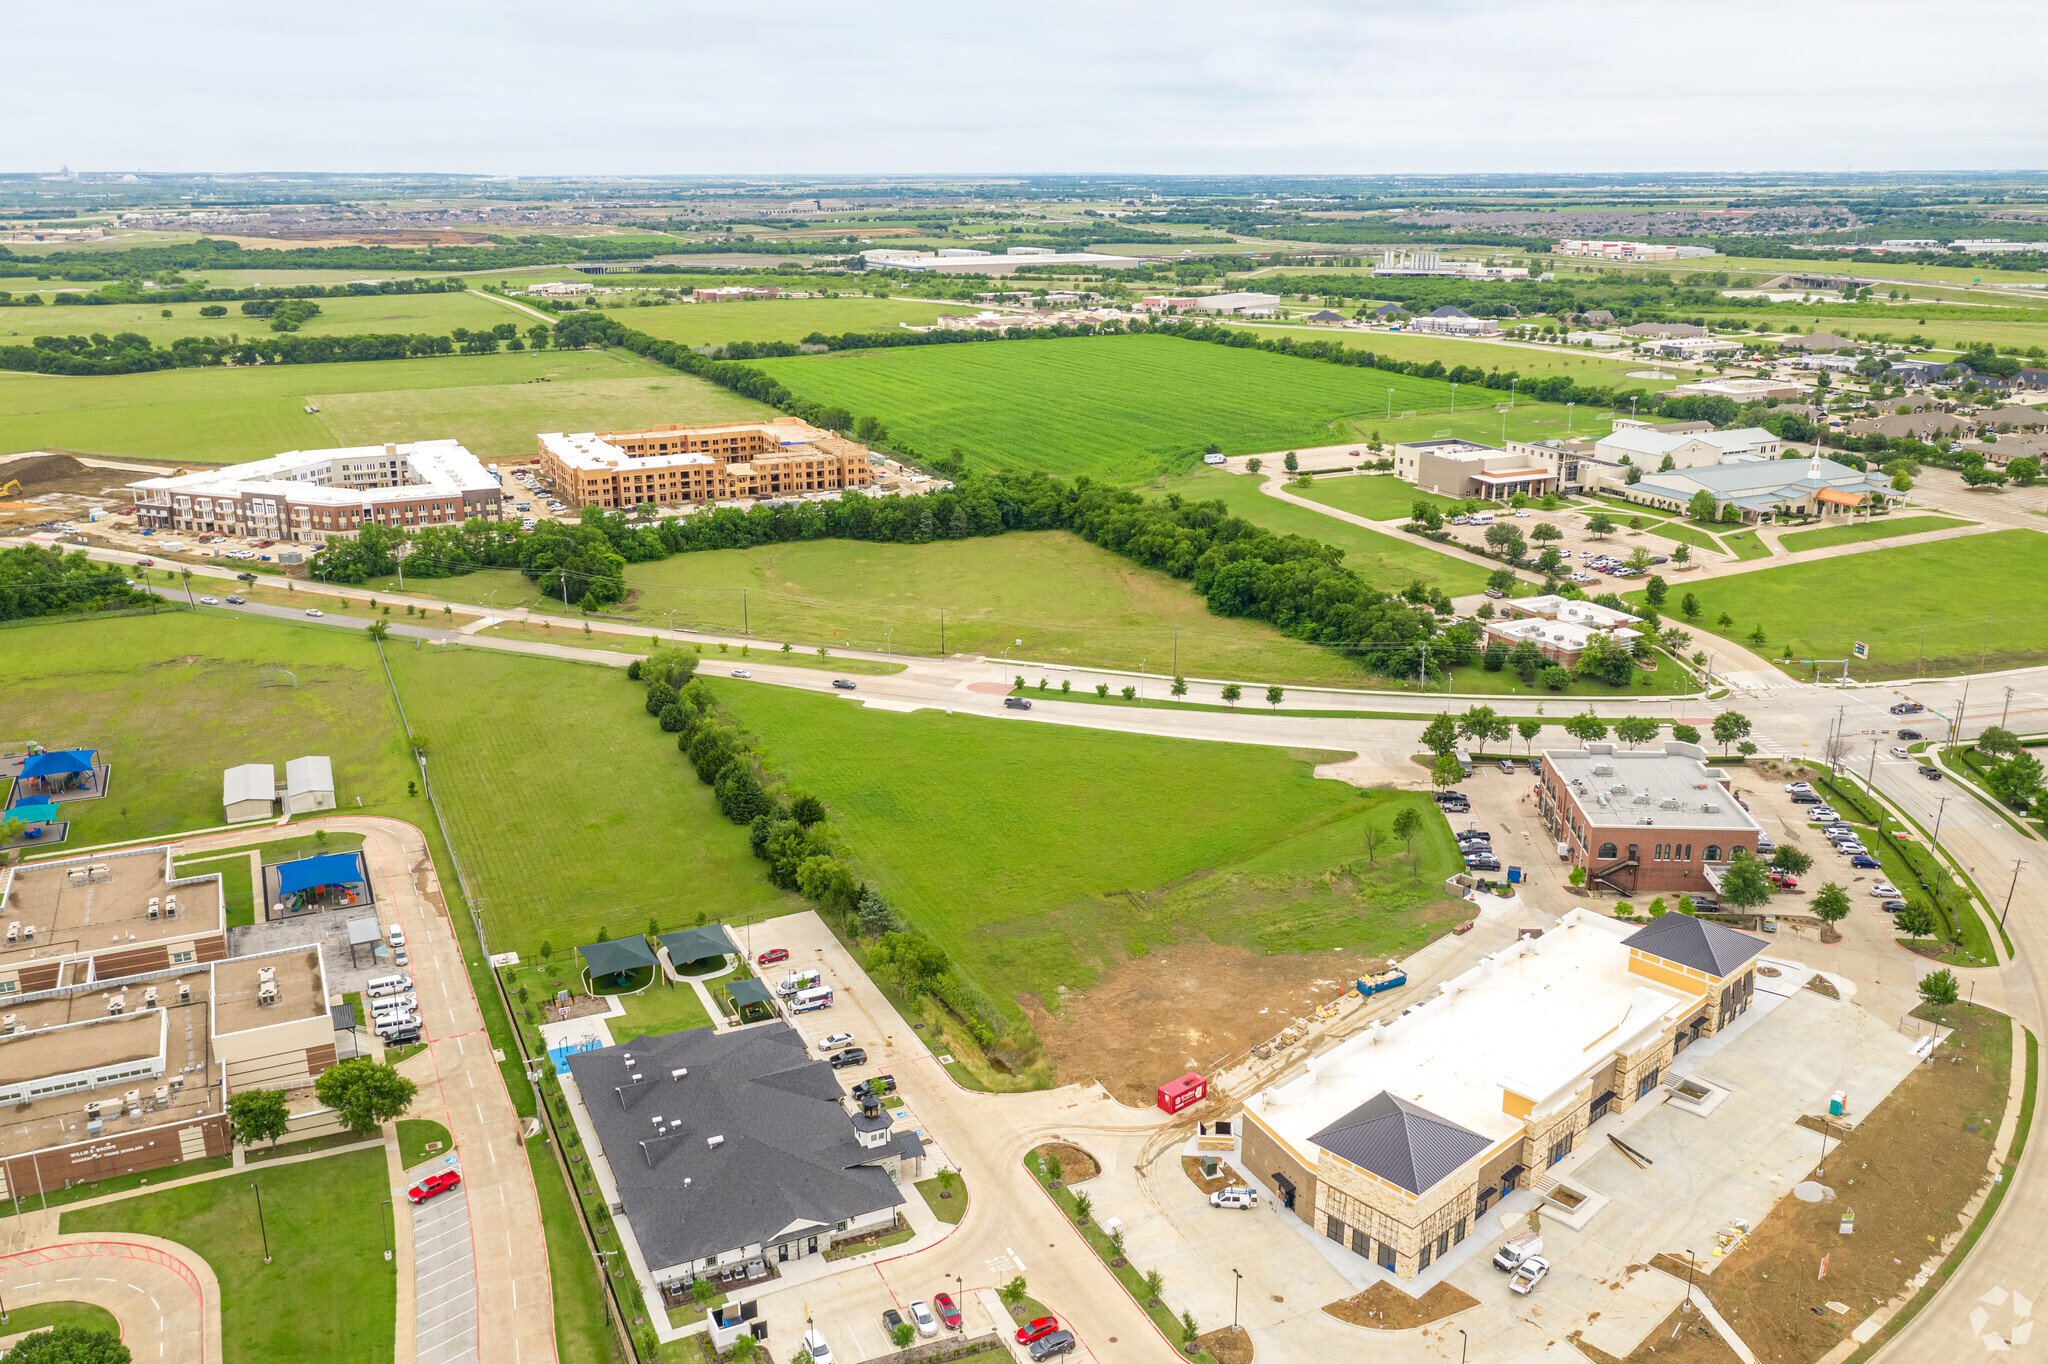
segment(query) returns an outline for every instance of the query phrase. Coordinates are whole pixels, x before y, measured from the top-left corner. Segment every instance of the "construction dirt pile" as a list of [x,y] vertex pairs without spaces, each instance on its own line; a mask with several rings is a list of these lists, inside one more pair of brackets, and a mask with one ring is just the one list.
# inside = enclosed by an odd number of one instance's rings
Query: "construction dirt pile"
[[55,493],[98,494],[110,488],[121,486],[125,480],[141,476],[128,471],[90,468],[71,456],[58,454],[39,454],[0,463],[0,486],[18,480],[22,486],[18,493],[10,493],[9,497],[32,497]]

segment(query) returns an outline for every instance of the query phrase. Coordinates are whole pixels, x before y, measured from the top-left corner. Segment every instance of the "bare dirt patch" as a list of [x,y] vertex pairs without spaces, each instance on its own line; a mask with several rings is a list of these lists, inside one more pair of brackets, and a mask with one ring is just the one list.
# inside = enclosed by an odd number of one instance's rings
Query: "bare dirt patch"
[[1348,949],[1310,954],[1262,955],[1240,946],[1193,941],[1155,950],[1119,964],[1089,989],[1066,994],[1063,1020],[1055,1017],[1029,996],[1022,1000],[1063,1084],[1098,1079],[1117,1100],[1139,1107],[1154,1103],[1158,1086],[1192,1070],[1206,1071],[1219,1061],[1268,1040],[1299,1017],[1312,1020],[1316,1005],[1337,999],[1355,979],[1383,968],[1386,959]]
[[1248,1331],[1239,1325],[1220,1329],[1198,1336],[1198,1346],[1221,1364],[1251,1364],[1254,1354],[1251,1338]]
[[1054,1142],[1033,1149],[1032,1157],[1042,1162],[1057,1157],[1061,1164],[1061,1185],[1070,1186],[1092,1180],[1100,1174],[1100,1163],[1086,1150],[1070,1143]]
[[1448,1283],[1440,1283],[1419,1298],[1414,1298],[1384,1283],[1377,1283],[1366,1291],[1324,1306],[1323,1311],[1347,1323],[1371,1329],[1388,1330],[1412,1329],[1450,1316],[1477,1305],[1477,1299]]
[[[1645,1338],[1644,1342],[1628,1358],[1628,1362],[1655,1360],[1662,1364],[1729,1364],[1739,1358],[1697,1311],[1689,1311],[1682,1303]],[[1566,1339],[1595,1364],[1623,1364],[1622,1360],[1586,1343],[1575,1332]]]
[[1227,1187],[1242,1187],[1245,1181],[1228,1162],[1218,1161],[1218,1173],[1214,1178],[1204,1177],[1201,1172],[1202,1164],[1200,1157],[1182,1157],[1182,1168],[1189,1179],[1203,1194],[1213,1194]]
[[17,459],[0,463],[0,485],[19,480],[22,486],[19,495],[30,497],[55,493],[95,494],[120,485],[125,477],[134,477],[130,471],[94,469],[67,455],[45,454]]

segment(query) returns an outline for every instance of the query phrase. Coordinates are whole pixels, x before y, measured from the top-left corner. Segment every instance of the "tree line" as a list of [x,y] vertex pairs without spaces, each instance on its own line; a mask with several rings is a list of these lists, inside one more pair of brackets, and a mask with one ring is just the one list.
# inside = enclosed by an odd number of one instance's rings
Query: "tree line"
[[[234,288],[189,284],[168,288],[143,289],[131,281],[119,279],[100,290],[88,292],[59,292],[50,306],[104,306],[123,304],[223,303],[256,300],[309,299],[464,292],[468,285],[459,279],[417,279],[362,281],[330,286],[314,285],[269,286]],[[18,296],[0,289],[0,306],[24,307],[44,305],[39,292]]]
[[127,586],[122,566],[91,562],[83,549],[67,554],[60,550],[29,545],[0,551],[0,620],[80,614],[147,604],[148,594]]

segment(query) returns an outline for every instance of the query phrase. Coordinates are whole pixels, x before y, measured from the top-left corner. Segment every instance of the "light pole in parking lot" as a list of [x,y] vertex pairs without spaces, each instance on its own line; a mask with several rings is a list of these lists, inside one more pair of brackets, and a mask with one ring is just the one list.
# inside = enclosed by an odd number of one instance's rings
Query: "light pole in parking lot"
[[1233,1292],[1233,1321],[1232,1330],[1234,1336],[1238,1329],[1238,1313],[1239,1293],[1243,1276],[1241,1272],[1233,1268],[1234,1281]]
[[[385,1237],[384,1260],[389,1261],[393,1259],[393,1250],[391,1242],[391,1226],[389,1221],[380,1216],[380,1228],[383,1232]],[[387,1199],[382,1202],[387,1215],[392,1207],[392,1200]]]
[[1467,1354],[1469,1347],[1469,1338],[1463,1328],[1460,1328],[1461,1342],[1461,1364],[1465,1364]]

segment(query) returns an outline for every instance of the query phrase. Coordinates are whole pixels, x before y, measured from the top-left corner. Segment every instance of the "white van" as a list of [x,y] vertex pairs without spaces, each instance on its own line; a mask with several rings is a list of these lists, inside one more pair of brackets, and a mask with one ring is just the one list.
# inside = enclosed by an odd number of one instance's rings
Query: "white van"
[[409,975],[402,973],[395,973],[371,977],[365,981],[364,990],[365,996],[372,999],[384,996],[403,993],[412,990],[413,982]]
[[396,1015],[418,1015],[416,1002],[411,997],[396,997],[370,1002],[369,1011],[372,1018],[379,1019]]
[[1469,524],[1480,526],[1489,526],[1494,524],[1495,518],[1493,513],[1484,511],[1471,514]]
[[833,1007],[833,993],[830,987],[816,987],[802,990],[796,993],[790,1003],[791,1013],[803,1013]]
[[822,973],[816,969],[791,971],[777,987],[777,993],[785,997],[793,996],[807,990],[815,989],[822,983]]

